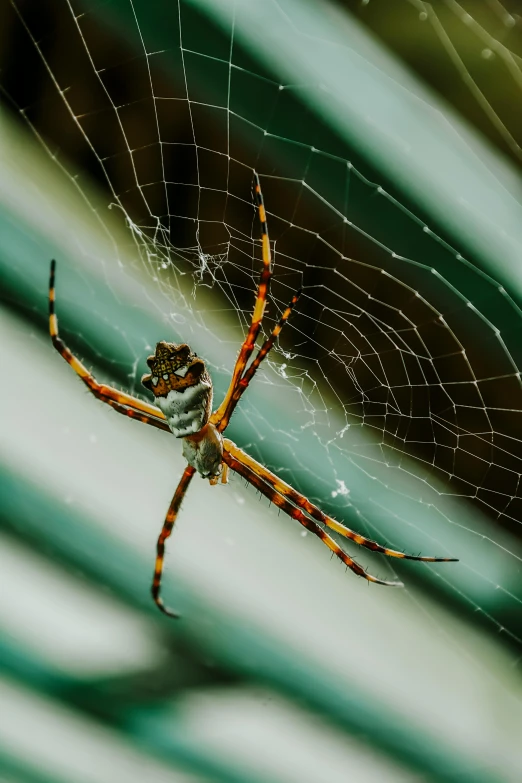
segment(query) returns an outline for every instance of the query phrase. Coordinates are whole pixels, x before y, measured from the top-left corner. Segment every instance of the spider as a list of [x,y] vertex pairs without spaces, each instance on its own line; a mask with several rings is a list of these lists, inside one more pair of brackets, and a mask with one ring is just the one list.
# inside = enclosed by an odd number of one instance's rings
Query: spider
[[172,498],[157,543],[157,552],[151,591],[154,602],[165,615],[177,618],[179,614],[166,607],[160,595],[166,541],[170,536],[185,494],[195,474],[209,479],[213,486],[219,481],[227,484],[229,468],[242,476],[281,510],[319,538],[351,571],[370,582],[388,586],[402,586],[402,582],[382,580],[370,574],[347,554],[319,523],[361,546],[390,557],[429,562],[450,562],[458,559],[409,555],[388,548],[351,530],[322,511],[307,498],[223,436],[234,410],[262,362],[270,351],[301,295],[301,289],[296,292],[271,333],[249,364],[261,327],[272,273],[271,254],[264,203],[259,178],[255,172],[255,194],[261,229],[262,251],[262,268],[251,323],[237,358],[228,390],[219,407],[212,413],[213,386],[204,361],[186,345],[161,341],[147,361],[150,372],[141,378],[143,386],[154,394],[155,405],[98,382],[60,338],[55,310],[55,261],[51,261],[49,296],[50,335],[55,348],[97,398],[124,415],[173,434],[183,440],[183,452],[187,465]]

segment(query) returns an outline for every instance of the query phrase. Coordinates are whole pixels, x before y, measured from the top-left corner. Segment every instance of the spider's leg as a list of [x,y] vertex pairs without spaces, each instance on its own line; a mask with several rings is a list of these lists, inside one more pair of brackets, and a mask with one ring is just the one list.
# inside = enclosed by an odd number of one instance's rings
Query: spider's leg
[[120,413],[138,421],[145,423],[167,432],[172,433],[166,421],[159,419],[157,419],[147,414],[144,414],[131,408],[114,401],[113,399],[98,394],[93,392],[97,398],[111,406],[115,410]]
[[308,530],[318,537],[345,565],[357,575],[371,582],[387,586],[402,587],[402,582],[382,580],[370,574],[361,566],[345,553],[330,535],[282,495],[269,485],[248,466],[237,460],[229,451],[225,449],[223,459],[230,469],[238,473],[290,517],[296,520]]
[[151,590],[154,601],[160,610],[165,614],[176,619],[179,615],[166,607],[165,606],[160,596],[161,583],[165,550],[165,542],[170,536],[179,511],[180,506],[191,480],[195,473],[195,468],[189,465],[187,465],[175,492],[170,505],[159,537],[157,543],[157,553],[152,586]]
[[390,557],[427,562],[457,562],[458,558],[409,555],[383,546],[353,531],[324,513],[303,495],[299,493],[288,484],[259,463],[239,448],[230,439],[224,439],[224,450],[240,463],[248,468],[269,485],[279,494],[287,498],[294,504],[302,509],[314,519],[324,524],[346,538],[361,546]]
[[50,335],[54,346],[57,350],[96,397],[109,405],[119,412],[130,417],[164,430],[170,432],[169,428],[161,411],[153,405],[106,385],[98,383],[79,359],[75,357],[59,336],[57,317],[55,313],[55,276],[56,262],[51,260],[49,296],[49,325]]
[[271,334],[264,343],[247,370],[236,385],[233,393],[226,410],[223,415],[220,424],[220,430],[223,431],[227,427],[233,412],[240,398],[248,386],[259,366],[264,359],[268,354],[290,315],[302,292],[300,288],[294,295]]
[[242,375],[254,347],[262,323],[271,276],[271,254],[264,203],[259,178],[255,172],[255,191],[261,228],[263,265],[257,290],[255,305],[250,326],[237,358],[228,390],[220,406],[211,416],[210,422],[216,426],[219,431],[223,431],[222,419],[229,406],[238,382]]
[[261,363],[266,357],[272,348],[275,341],[279,335],[284,325],[288,319],[295,305],[298,301],[302,293],[302,289],[299,289],[294,295],[271,334],[264,343],[246,372],[245,372],[238,385],[241,390],[240,395],[245,390]]

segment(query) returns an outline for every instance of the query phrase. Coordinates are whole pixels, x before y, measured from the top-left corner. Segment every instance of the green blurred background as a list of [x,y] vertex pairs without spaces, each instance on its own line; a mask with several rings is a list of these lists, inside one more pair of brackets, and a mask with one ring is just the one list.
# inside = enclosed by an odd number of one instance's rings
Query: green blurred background
[[[516,3],[401,0],[368,2],[167,0],[4,0],[0,5],[0,251],[2,342],[0,676],[0,777],[2,781],[236,781],[272,783],[350,781],[519,781],[522,775],[521,731],[522,589],[521,517],[522,214],[520,181],[522,24]],[[251,183],[254,168],[261,176],[276,264],[266,331],[299,285],[305,292],[273,355],[242,401],[228,432],[242,447],[355,529],[405,551],[460,557],[459,564],[392,563],[349,548],[374,573],[404,580],[403,591],[369,586],[329,560],[326,549],[234,477],[227,488],[194,480],[169,545],[164,595],[184,616],[176,623],[159,614],[148,597],[156,539],[183,465],[178,441],[125,419],[93,399],[49,344],[46,315],[49,259],[58,260],[57,309],[62,335],[99,378],[139,395],[146,355],[158,339],[186,341],[209,363],[218,397],[223,393],[250,315],[261,252]]]

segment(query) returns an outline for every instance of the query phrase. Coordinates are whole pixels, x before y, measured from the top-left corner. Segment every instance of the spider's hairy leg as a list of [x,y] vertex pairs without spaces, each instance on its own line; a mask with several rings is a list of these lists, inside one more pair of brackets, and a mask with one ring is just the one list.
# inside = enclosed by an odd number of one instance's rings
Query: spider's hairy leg
[[103,402],[106,403],[116,411],[131,418],[159,429],[171,433],[170,429],[166,423],[160,419],[155,418],[146,414],[141,413],[133,408],[122,405],[110,398],[93,392],[96,397]]
[[300,288],[294,295],[272,332],[263,344],[248,369],[236,385],[228,406],[224,413],[220,423],[222,432],[227,427],[233,412],[240,398],[248,386],[261,363],[266,357],[272,348],[274,343],[288,319],[295,305],[301,296],[302,291]]
[[295,505],[302,509],[314,519],[322,523],[344,537],[363,547],[390,557],[427,562],[457,562],[459,558],[422,556],[409,555],[383,546],[372,540],[360,535],[323,512],[303,495],[299,493],[288,484],[243,451],[228,439],[224,439],[224,450],[239,462],[247,467],[268,484],[278,493],[288,499]]
[[197,470],[193,466],[187,465],[175,492],[170,505],[159,537],[157,543],[157,554],[155,564],[155,568],[151,590],[154,602],[163,613],[176,619],[179,615],[165,606],[160,596],[161,583],[163,568],[165,549],[165,543],[171,534],[175,522],[182,502],[191,480]]
[[248,369],[244,374],[238,386],[241,390],[239,394],[242,394],[247,387],[262,361],[264,360],[272,348],[275,341],[279,335],[284,325],[288,319],[294,307],[298,301],[302,293],[302,289],[298,289],[292,298],[277,324],[274,328],[271,334],[264,343]]
[[238,461],[232,454],[230,449],[224,448],[223,459],[229,467],[243,477],[285,513],[292,518],[296,520],[304,527],[315,535],[354,573],[370,582],[393,587],[403,587],[403,582],[382,580],[370,574],[347,554],[341,548],[330,535],[299,509],[256,474],[249,466]]
[[255,192],[261,229],[263,265],[258,285],[254,309],[250,326],[237,358],[228,390],[220,406],[213,414],[210,420],[221,433],[227,425],[222,422],[224,416],[229,406],[238,382],[242,375],[255,344],[262,322],[272,273],[271,260],[271,254],[265,207],[258,175],[255,171]]
[[103,402],[108,404],[120,413],[166,431],[170,432],[163,415],[158,408],[107,385],[99,384],[79,359],[75,357],[59,336],[57,317],[55,313],[55,280],[56,262],[52,259],[50,270],[49,301],[49,326],[50,334],[53,344],[56,349],[95,396]]

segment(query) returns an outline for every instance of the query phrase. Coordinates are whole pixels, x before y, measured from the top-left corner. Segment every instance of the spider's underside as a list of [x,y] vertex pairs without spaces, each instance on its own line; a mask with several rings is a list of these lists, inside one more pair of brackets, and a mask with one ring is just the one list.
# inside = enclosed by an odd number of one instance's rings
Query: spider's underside
[[248,364],[260,331],[271,277],[271,255],[264,204],[258,177],[255,173],[255,191],[261,227],[263,263],[251,324],[236,361],[228,391],[219,407],[212,413],[213,392],[211,379],[204,362],[185,344],[158,342],[154,355],[147,358],[150,373],[143,376],[142,384],[155,395],[154,405],[98,382],[71,352],[59,337],[57,318],[55,314],[55,261],[51,262],[49,301],[50,305],[50,334],[55,347],[96,397],[125,415],[171,433],[183,440],[183,454],[188,463],[172,499],[157,544],[157,553],[152,588],[153,599],[160,610],[169,616],[178,617],[176,613],[166,608],[160,596],[160,591],[166,540],[170,535],[185,493],[196,471],[215,485],[220,478],[226,484],[229,469],[242,476],[289,516],[319,537],[328,548],[351,570],[368,581],[390,586],[402,586],[401,582],[381,580],[371,575],[350,557],[320,524],[361,546],[391,557],[431,562],[456,561],[452,558],[412,556],[383,546],[353,531],[324,513],[306,498],[223,436],[237,403],[263,360],[268,354],[299,298],[301,291],[296,292],[277,324],[252,361]]

